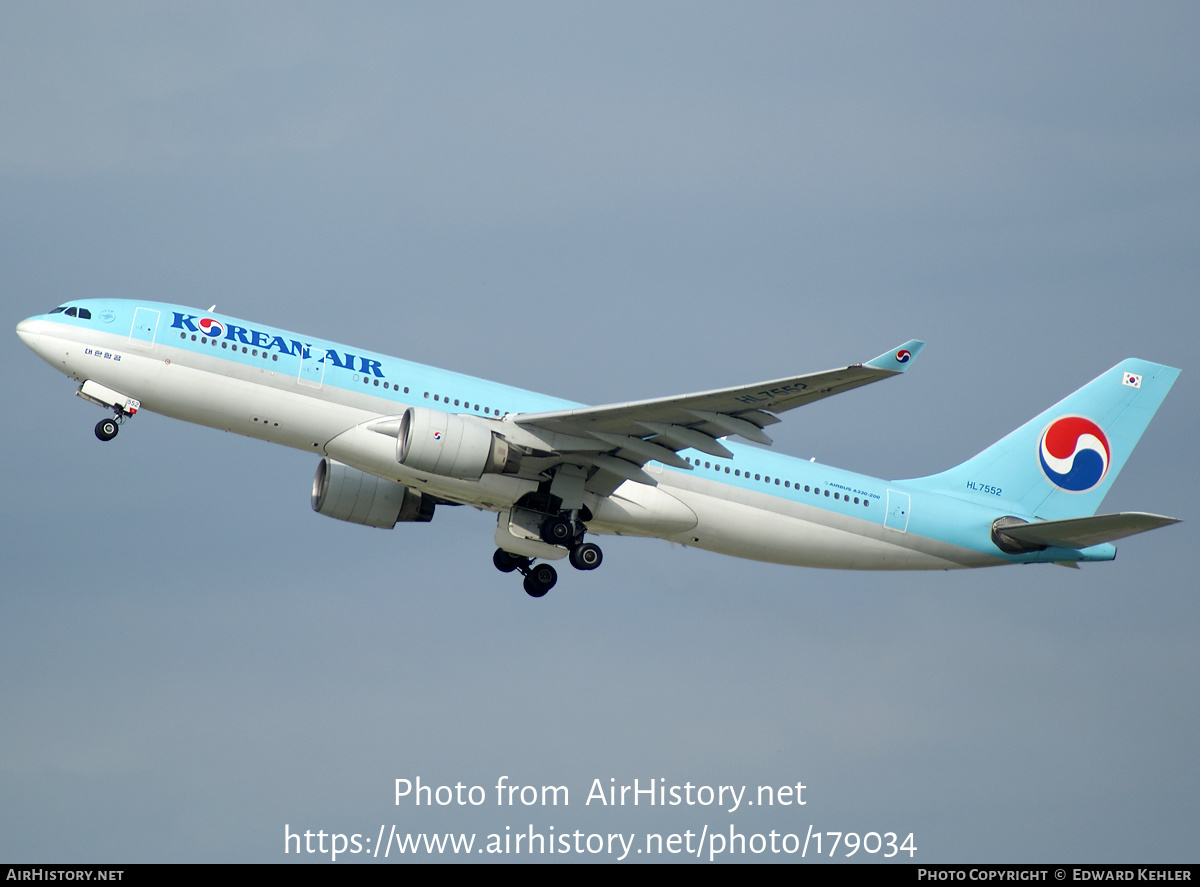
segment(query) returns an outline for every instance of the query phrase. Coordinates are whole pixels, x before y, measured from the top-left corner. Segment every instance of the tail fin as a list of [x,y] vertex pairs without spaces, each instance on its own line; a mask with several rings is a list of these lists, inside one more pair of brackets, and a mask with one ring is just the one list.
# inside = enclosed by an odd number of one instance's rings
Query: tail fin
[[1094,514],[1180,372],[1178,369],[1130,358],[1117,365],[971,459],[945,472],[905,482],[909,486],[952,495],[966,500],[998,504],[1002,501],[1016,512],[1051,521]]

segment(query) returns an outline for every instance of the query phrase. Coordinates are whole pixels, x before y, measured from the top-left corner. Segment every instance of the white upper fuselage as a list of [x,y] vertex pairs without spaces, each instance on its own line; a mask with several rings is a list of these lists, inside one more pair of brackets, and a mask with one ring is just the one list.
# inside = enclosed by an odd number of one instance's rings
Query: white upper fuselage
[[[91,380],[140,400],[144,410],[320,454],[441,499],[499,512],[538,488],[539,477],[486,474],[476,481],[414,471],[396,460],[396,438],[369,427],[411,405],[475,417],[505,432],[516,414],[573,408],[578,405],[552,397],[215,314],[168,304],[94,300],[71,302],[75,317],[60,312],[29,318],[17,327],[22,340],[48,363],[79,382]],[[1109,559],[1113,546],[1069,552],[1057,549],[1021,555],[1005,555],[989,540],[990,523],[1005,511],[837,469],[726,440],[732,458],[715,457],[695,450],[678,451],[694,468],[690,471],[648,463],[654,486],[625,481],[608,497],[588,492],[589,532],[652,536],[739,557],[785,564],[848,569],[946,569],[1018,562]]]

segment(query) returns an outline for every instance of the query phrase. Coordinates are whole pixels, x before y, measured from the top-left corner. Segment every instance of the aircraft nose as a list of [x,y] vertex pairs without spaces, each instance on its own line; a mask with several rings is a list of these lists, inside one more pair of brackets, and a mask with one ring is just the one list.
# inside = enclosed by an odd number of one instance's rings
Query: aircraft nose
[[17,324],[16,330],[17,334],[28,347],[35,350],[40,338],[42,330],[42,322],[35,319],[26,319]]

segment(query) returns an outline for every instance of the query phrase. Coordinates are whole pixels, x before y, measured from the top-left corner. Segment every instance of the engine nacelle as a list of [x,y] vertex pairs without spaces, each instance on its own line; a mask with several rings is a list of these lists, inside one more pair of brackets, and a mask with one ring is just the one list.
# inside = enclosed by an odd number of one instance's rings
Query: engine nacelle
[[325,457],[318,466],[313,483],[311,502],[314,512],[337,519],[380,528],[391,528],[398,522],[429,522],[433,516],[436,504],[429,498],[409,489],[399,483],[372,475]]
[[397,461],[410,469],[456,478],[479,479],[484,473],[513,474],[519,470],[520,452],[483,424],[448,413],[421,407],[410,407],[401,415],[397,447]]

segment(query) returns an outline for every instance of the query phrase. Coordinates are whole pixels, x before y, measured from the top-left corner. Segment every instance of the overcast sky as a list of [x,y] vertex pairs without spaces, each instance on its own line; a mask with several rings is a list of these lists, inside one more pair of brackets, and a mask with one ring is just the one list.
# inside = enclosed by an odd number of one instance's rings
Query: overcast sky
[[[920,574],[840,573],[750,563],[648,540],[604,539],[605,565],[593,574],[564,569],[557,588],[537,602],[491,566],[493,515],[440,507],[433,523],[383,531],[327,520],[308,507],[314,457],[143,413],[106,445],[91,434],[101,414],[9,332],[0,353],[14,419],[0,530],[5,579],[0,597],[0,858],[12,861],[284,861],[284,826],[330,832],[555,830],[605,833],[690,830],[914,832],[917,861],[1197,861],[1200,719],[1197,473],[1200,246],[1200,9],[1194,4],[595,4],[9,3],[0,4],[0,261],[7,324],[77,297],[166,299],[593,404],[669,395],[848,365],[914,336],[930,343],[907,375],[790,413],[774,435],[779,451],[893,479],[955,465],[1128,355],[1184,370],[1102,508],[1173,514],[1185,523],[1123,541],[1115,563]],[[806,785],[804,808],[601,808],[583,803],[593,779],[705,785]],[[492,786],[502,774],[517,784],[569,786],[569,808],[420,808],[392,803],[395,778]]]

